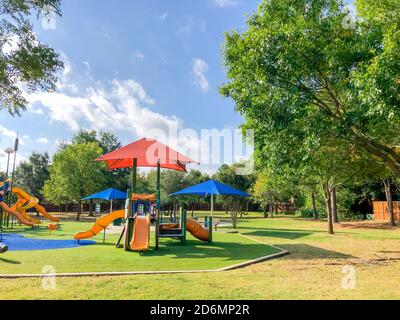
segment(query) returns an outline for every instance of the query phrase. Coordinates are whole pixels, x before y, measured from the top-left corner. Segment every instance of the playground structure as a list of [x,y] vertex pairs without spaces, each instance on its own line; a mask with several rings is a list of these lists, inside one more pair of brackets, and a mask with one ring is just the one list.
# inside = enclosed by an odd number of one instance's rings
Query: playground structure
[[[1,208],[3,209],[3,213],[1,221],[1,226],[9,220],[9,215],[14,216],[20,223],[24,225],[31,226],[39,225],[43,222],[41,220],[34,218],[27,213],[27,211],[33,208],[41,215],[47,219],[53,222],[59,222],[59,219],[49,214],[44,207],[39,204],[39,200],[35,197],[31,197],[28,193],[18,188],[10,188],[10,183],[8,181],[4,183],[0,183],[0,190],[4,191],[5,195],[1,197],[0,201],[1,203]],[[3,201],[6,195],[11,192],[17,197],[17,201],[9,208]]]
[[[149,249],[150,245],[150,234],[151,218],[154,213],[154,205],[156,198],[155,194],[146,195],[148,194],[133,194],[131,198],[132,201],[131,212],[130,214],[127,210],[127,215],[126,217],[128,222],[131,221],[128,225],[134,229],[125,230],[125,239],[124,248],[128,247],[130,250],[137,251],[145,251]],[[124,233],[124,230],[120,237],[119,241],[121,240]],[[119,243],[116,244],[119,246]]]
[[49,214],[44,207],[39,204],[39,200],[35,197],[31,197],[28,193],[18,188],[13,188],[10,190],[8,181],[2,185],[3,190],[8,190],[7,193],[11,192],[17,197],[17,201],[9,208],[3,205],[2,207],[3,211],[3,220],[7,222],[9,215],[13,215],[20,223],[29,226],[41,225],[42,221],[41,220],[34,218],[27,213],[27,211],[33,208],[41,215],[50,221],[58,223],[61,220]]
[[[119,247],[123,239],[123,246],[125,251],[144,251],[149,249],[150,245],[150,231],[151,221],[153,220],[155,224],[155,249],[158,250],[160,238],[165,238],[167,237],[177,239],[184,243],[186,242],[186,231],[190,232],[196,237],[201,240],[211,242],[212,224],[210,220],[207,229],[193,219],[186,220],[186,210],[182,208],[179,220],[175,218],[176,219],[165,224],[160,213],[161,206],[160,181],[161,169],[167,169],[181,171],[186,171],[186,165],[196,162],[163,144],[153,139],[144,138],[100,157],[95,161],[102,161],[106,163],[108,170],[122,169],[127,168],[131,168],[131,180],[130,187],[127,192],[127,198],[125,210],[118,211],[117,213],[113,212],[99,219],[90,230],[76,234],[75,239],[79,240],[94,236],[106,228],[112,221],[124,217],[125,219],[125,225],[116,245]],[[157,182],[156,193],[149,195],[137,194],[137,169],[140,167],[153,167],[157,168]]]
[[17,196],[17,201],[11,208],[11,210],[19,212],[26,219],[38,225],[41,224],[41,220],[36,219],[32,217],[27,214],[27,210],[34,208],[37,212],[48,220],[58,223],[61,220],[57,218],[48,213],[44,207],[39,204],[39,200],[36,198],[31,196],[27,193],[21,189],[17,188],[13,188],[12,193]]
[[187,213],[185,208],[181,208],[178,216],[175,211],[173,216],[168,218],[169,221],[165,221],[163,216],[160,213],[158,216],[158,223],[159,227],[156,231],[156,237],[161,238],[171,238],[175,239],[180,240],[183,245],[186,241],[186,232],[190,233],[196,238],[202,241],[212,243],[212,217],[205,217],[205,221],[204,225],[203,225],[194,219],[187,219]]
[[134,202],[137,201],[134,197],[137,192],[137,169],[140,167],[153,167],[157,168],[157,184],[155,198],[155,249],[159,250],[160,228],[159,214],[161,207],[160,180],[161,168],[179,171],[186,171],[186,165],[190,163],[196,162],[169,147],[153,139],[144,138],[100,157],[95,160],[105,162],[109,170],[127,168],[131,168],[131,182],[126,205],[127,217],[123,231],[119,239],[124,238],[124,250],[128,251],[132,249],[131,243],[134,236],[134,232],[140,229],[134,227],[135,221],[140,222],[141,225],[145,225],[141,219],[136,220]]
[[97,220],[94,224],[89,230],[81,232],[75,234],[74,239],[79,240],[90,238],[95,236],[101,232],[111,224],[114,220],[119,219],[125,218],[125,210],[119,210],[117,211],[113,211]]
[[195,237],[200,240],[212,243],[212,218],[206,218],[207,229],[200,223],[193,219],[186,219],[186,209],[181,209],[178,215],[176,210],[175,213],[167,218],[160,213],[158,214],[155,207],[156,194],[133,194],[131,211],[129,214],[127,209],[123,210],[113,211],[97,220],[89,230],[77,233],[73,238],[77,240],[87,239],[95,236],[106,229],[111,223],[118,219],[122,219],[131,220],[129,232],[124,228],[115,246],[119,247],[124,237],[124,248],[128,247],[131,251],[144,251],[149,249],[150,245],[150,228],[152,220],[158,227],[156,230],[156,238],[171,238],[180,240],[183,245],[186,241],[186,232],[190,232]]

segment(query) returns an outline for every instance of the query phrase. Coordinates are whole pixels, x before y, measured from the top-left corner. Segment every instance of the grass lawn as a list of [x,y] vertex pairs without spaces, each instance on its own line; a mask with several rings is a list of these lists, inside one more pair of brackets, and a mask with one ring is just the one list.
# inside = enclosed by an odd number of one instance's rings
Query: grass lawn
[[[171,239],[161,239],[159,251],[151,250],[142,253],[132,252],[126,252],[122,249],[117,249],[115,245],[119,234],[106,235],[106,244],[102,243],[103,237],[102,233],[93,238],[98,244],[73,248],[54,250],[26,251],[10,251],[0,256],[1,274],[26,273],[41,273],[42,267],[46,265],[53,265],[57,273],[74,272],[137,271],[174,270],[201,270],[216,269],[279,252],[278,249],[247,239],[238,234],[213,232],[213,245],[197,240],[188,233],[186,246],[181,245],[179,241]],[[65,222],[60,225],[60,231],[54,232],[51,236],[45,227],[30,229],[22,227],[9,232],[21,233],[26,237],[35,238],[72,239],[76,232],[88,229],[92,223],[84,222]],[[151,239],[154,248],[154,238],[152,234]]]
[[[388,227],[374,222],[358,223],[345,223],[335,226],[336,235],[331,236],[326,233],[326,222],[286,217],[279,217],[272,219],[246,219],[239,222],[240,232],[267,244],[274,244],[290,251],[291,255],[232,271],[217,273],[161,275],[143,275],[112,277],[70,278],[57,278],[57,289],[52,291],[43,290],[39,279],[0,280],[0,299],[225,299],[400,299],[400,229]],[[342,288],[343,267],[348,265],[353,266],[356,272],[356,288],[351,290]],[[1,269],[9,267],[4,259],[19,260],[10,256],[17,253],[10,252],[0,256]],[[119,255],[118,249],[110,248],[109,256]],[[194,259],[208,264],[208,258]],[[181,263],[175,254],[174,263]],[[71,224],[71,231],[76,227]],[[13,264],[10,268],[19,266]]]

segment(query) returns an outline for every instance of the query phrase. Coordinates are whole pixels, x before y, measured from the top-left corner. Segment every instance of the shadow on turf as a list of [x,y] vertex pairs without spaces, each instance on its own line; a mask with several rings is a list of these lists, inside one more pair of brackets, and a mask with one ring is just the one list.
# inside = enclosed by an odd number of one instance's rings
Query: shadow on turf
[[0,258],[0,262],[6,263],[9,264],[15,264],[13,265],[21,264],[21,262],[19,261],[11,260],[3,258]]
[[328,250],[306,244],[277,244],[277,246],[290,252],[292,254],[283,258],[287,259],[291,259],[291,258],[308,260],[317,259],[351,259],[356,257],[331,250]]
[[276,238],[293,239],[297,239],[303,237],[305,237],[317,232],[299,231],[290,230],[278,229],[265,229],[263,230],[256,230],[249,232],[243,232],[244,235],[246,235],[264,237],[272,237]]
[[[217,241],[212,244],[199,242],[198,240],[187,240],[185,245],[183,245],[178,241],[171,241],[167,240],[165,241],[161,241],[159,250],[155,251],[153,246],[151,246],[150,251],[140,252],[142,253],[130,251],[126,253],[134,255],[140,254],[141,256],[150,258],[155,257],[170,256],[176,259],[184,258],[191,259],[217,258],[221,258],[225,260],[250,260],[274,253],[278,253],[278,250],[262,244],[256,243],[242,244],[244,243],[236,243]],[[114,245],[110,243],[103,244],[109,246]],[[123,250],[121,247],[115,250]]]

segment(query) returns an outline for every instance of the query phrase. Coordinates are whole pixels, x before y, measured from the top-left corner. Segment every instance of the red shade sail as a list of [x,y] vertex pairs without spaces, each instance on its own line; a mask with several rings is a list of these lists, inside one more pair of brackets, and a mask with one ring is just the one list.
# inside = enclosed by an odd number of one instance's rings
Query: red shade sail
[[196,163],[195,161],[183,155],[171,148],[161,143],[154,139],[143,138],[135,142],[97,158],[96,161],[105,161],[109,170],[125,168],[132,168],[134,159],[137,159],[137,167],[157,167],[158,160],[160,163],[160,167],[162,168],[180,171],[186,171],[186,165],[190,163]]

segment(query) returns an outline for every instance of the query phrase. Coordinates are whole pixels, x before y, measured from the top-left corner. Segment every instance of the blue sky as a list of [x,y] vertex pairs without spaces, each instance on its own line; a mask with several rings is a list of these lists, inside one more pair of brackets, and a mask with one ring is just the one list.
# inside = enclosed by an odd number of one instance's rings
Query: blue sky
[[[236,128],[241,122],[240,116],[234,112],[233,101],[218,96],[218,87],[226,81],[221,54],[224,32],[234,29],[242,30],[245,26],[245,15],[255,10],[260,1],[238,0],[121,0],[117,1],[95,0],[63,0],[62,5],[63,16],[56,20],[55,28],[43,25],[41,20],[35,22],[35,30],[40,40],[61,52],[67,67],[61,77],[56,94],[40,93],[29,95],[30,107],[21,117],[11,117],[3,111],[0,119],[1,151],[12,144],[14,134],[18,131],[22,139],[19,161],[27,157],[33,150],[54,152],[58,141],[70,138],[78,127],[113,131],[124,144],[145,136],[148,130],[165,127],[170,124],[183,128],[199,130],[203,128]],[[4,170],[5,154],[0,154],[0,170]]]

